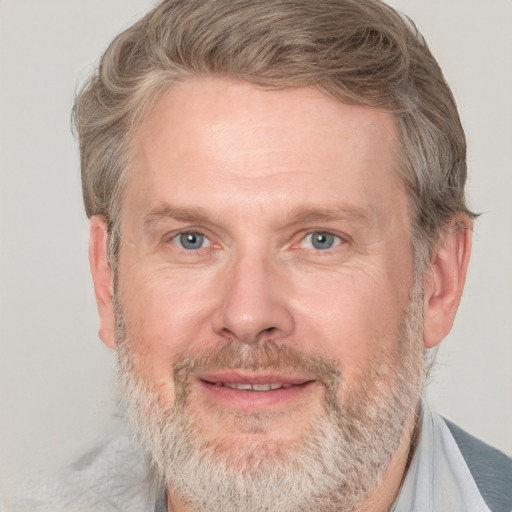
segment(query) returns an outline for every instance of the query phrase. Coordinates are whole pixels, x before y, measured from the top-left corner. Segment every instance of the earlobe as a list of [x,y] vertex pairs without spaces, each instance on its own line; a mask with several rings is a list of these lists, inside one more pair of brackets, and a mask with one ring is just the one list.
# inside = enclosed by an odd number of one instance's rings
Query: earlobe
[[115,348],[115,324],[112,300],[113,292],[113,282],[111,268],[107,256],[108,232],[106,223],[102,217],[98,216],[93,216],[90,221],[90,233],[89,256],[91,270],[94,283],[94,287],[100,322],[99,335],[103,342],[111,348]]
[[426,270],[424,282],[424,341],[426,348],[432,348],[438,345],[451,330],[461,297],[465,281],[471,248],[472,233],[470,219],[465,215],[461,215],[453,219],[445,230],[432,252],[430,267]]

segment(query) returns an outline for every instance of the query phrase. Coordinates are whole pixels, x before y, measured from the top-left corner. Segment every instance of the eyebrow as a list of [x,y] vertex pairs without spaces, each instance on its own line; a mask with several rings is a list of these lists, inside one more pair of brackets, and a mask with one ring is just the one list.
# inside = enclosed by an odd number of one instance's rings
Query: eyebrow
[[[321,208],[305,205],[301,205],[291,209],[287,214],[286,218],[289,223],[296,224],[308,222],[324,222],[340,220],[364,226],[371,225],[374,217],[371,209],[353,205],[343,205],[325,208]],[[159,222],[167,219],[171,219],[184,222],[212,222],[212,215],[204,208],[199,206],[189,207],[184,207],[165,204],[150,211],[144,218],[144,225],[145,229],[151,230],[153,226]]]
[[212,216],[207,213],[206,208],[198,207],[186,207],[174,206],[167,204],[165,204],[150,211],[144,218],[144,227],[150,229],[152,226],[160,221],[167,219],[172,219],[185,222],[197,221],[198,222],[210,221]]
[[306,205],[293,208],[287,215],[290,220],[294,223],[313,222],[324,222],[340,220],[362,225],[370,225],[374,217],[371,209],[353,205],[341,205],[332,207],[324,208],[309,207]]

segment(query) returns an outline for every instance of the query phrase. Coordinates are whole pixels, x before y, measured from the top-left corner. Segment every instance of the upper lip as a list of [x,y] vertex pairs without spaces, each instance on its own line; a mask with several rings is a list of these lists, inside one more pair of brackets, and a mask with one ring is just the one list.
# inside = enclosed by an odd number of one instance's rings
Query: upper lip
[[314,376],[310,375],[289,374],[285,373],[257,372],[252,372],[237,370],[217,370],[213,371],[206,371],[198,373],[195,377],[201,380],[211,383],[229,383],[252,384],[285,384],[298,385],[315,380]]

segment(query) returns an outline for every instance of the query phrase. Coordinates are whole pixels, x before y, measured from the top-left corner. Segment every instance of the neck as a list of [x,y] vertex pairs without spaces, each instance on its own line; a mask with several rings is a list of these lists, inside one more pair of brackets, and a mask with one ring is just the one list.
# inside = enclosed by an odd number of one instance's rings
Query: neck
[[415,410],[408,419],[398,448],[392,458],[391,461],[374,491],[366,499],[354,512],[385,512],[389,511],[397,497],[414,451],[416,438],[419,432],[420,424]]

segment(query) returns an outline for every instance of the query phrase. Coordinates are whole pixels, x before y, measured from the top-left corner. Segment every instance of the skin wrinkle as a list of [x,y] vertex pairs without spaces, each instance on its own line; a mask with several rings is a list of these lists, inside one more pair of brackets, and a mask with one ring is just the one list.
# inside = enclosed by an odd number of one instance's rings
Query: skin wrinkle
[[[454,319],[440,308],[451,300],[428,302],[453,266],[442,262],[432,269],[434,281],[425,280],[423,307],[421,277],[435,243],[447,220],[459,213],[471,216],[464,199],[465,142],[455,104],[438,66],[413,24],[379,1],[315,2],[310,0],[278,1],[269,6],[243,0],[176,0],[164,2],[114,40],[75,103],[74,118],[80,140],[84,203],[91,222],[91,259],[101,319],[100,336],[110,347],[118,346],[120,386],[126,391],[127,408],[166,480],[171,512],[328,512],[388,510],[404,473],[421,385],[422,347],[438,344]],[[221,394],[200,383],[190,369],[224,350],[224,365],[258,365],[263,354],[275,354],[277,369],[292,355],[297,365],[319,361],[336,370],[335,384],[313,384],[263,410],[236,410],[230,402],[244,402],[237,392]],[[308,202],[317,211],[338,205],[367,209],[364,221],[306,217],[296,226],[284,218]],[[161,222],[148,233],[141,219],[163,204],[190,210],[203,205],[207,218]],[[324,230],[347,241],[325,251],[312,250],[300,236]],[[207,235],[215,247],[185,252],[176,236],[191,228]],[[108,238],[108,255],[101,253]]]
[[[364,208],[353,206],[344,206],[321,209],[304,205],[294,209],[286,215],[285,224],[287,230],[295,229],[300,230],[302,225],[323,224],[324,228],[330,224],[343,226],[345,230],[349,232],[357,230],[359,240],[365,232],[373,234],[380,228],[377,214],[371,214]],[[230,235],[206,208],[190,208],[167,205],[156,208],[146,215],[143,222],[144,230],[150,236],[158,236],[160,232],[170,229],[183,230],[190,224],[190,230],[194,231],[194,226],[204,226],[213,231],[223,233],[222,242],[226,245],[226,237],[230,241]],[[138,245],[123,239],[130,247],[136,249]],[[281,220],[275,219],[276,229],[283,229],[280,224]],[[341,234],[352,242],[352,237],[345,233]],[[367,244],[367,252],[372,246]]]
[[[377,220],[377,215],[370,213],[364,208],[353,206],[339,206],[327,209],[310,208],[306,205],[302,205],[287,212],[286,224],[298,224],[312,222],[342,221],[364,227],[367,226],[371,227]],[[165,204],[152,210],[145,216],[144,223],[144,229],[151,231],[154,225],[158,226],[159,223],[168,220],[196,223],[200,224],[204,223],[209,224],[215,222],[211,215],[206,208],[202,207],[189,208]]]
[[[228,96],[242,123],[247,113],[235,103],[249,94],[251,115],[272,118],[278,127],[282,117],[295,118],[295,134],[258,133],[259,141],[240,139],[236,117],[231,119],[234,144],[241,148],[256,143],[277,148],[269,162],[282,157],[277,175],[251,153],[239,152],[235,161],[216,152],[192,152],[198,142],[194,130],[204,130],[204,110],[225,100],[214,83],[193,82],[174,88],[141,127],[137,145],[144,150],[134,155],[135,179],[127,184],[121,229],[126,241],[120,247],[116,294],[117,339],[120,361],[120,380],[139,434],[168,483],[170,501],[180,496],[189,504],[176,509],[221,512],[353,511],[366,499],[390,501],[403,473],[421,380],[423,358],[420,333],[407,334],[403,322],[411,296],[414,269],[405,191],[395,186],[396,169],[389,119],[385,113],[338,104],[324,97],[325,114],[333,122],[320,129],[315,124],[321,97],[310,113],[302,95],[309,97],[310,91],[255,92],[250,84],[229,83]],[[226,367],[261,366],[261,356],[280,355],[272,372],[279,376],[287,359],[304,372],[319,361],[329,370],[295,396],[269,408],[244,410],[215,398],[197,379],[192,366],[230,345],[233,351],[224,358]],[[302,241],[313,230],[332,232],[346,240],[325,251],[313,249]],[[174,237],[189,230],[205,233],[213,245],[187,252]],[[187,118],[189,133],[183,133],[181,106],[193,95],[206,103]],[[371,141],[354,146],[349,140],[359,132],[352,126],[375,125],[367,134]],[[397,345],[403,337],[413,340],[402,361],[396,361]],[[184,381],[173,376],[172,368],[184,361]],[[324,135],[323,130],[338,131],[346,146]],[[173,145],[175,131],[189,147],[182,151]],[[167,218],[175,207],[185,219]],[[339,375],[335,385],[328,384],[325,375]],[[356,146],[366,148],[367,155],[352,154]],[[224,167],[229,178],[221,178],[215,169]],[[148,237],[146,219],[151,219],[151,232]]]
[[[160,464],[168,451],[191,442],[190,433],[197,432],[197,426],[186,410],[190,393],[190,375],[202,368],[246,368],[250,369],[275,368],[280,370],[302,368],[308,372],[314,371],[317,378],[325,388],[324,411],[327,417],[337,418],[338,428],[345,430],[344,436],[348,436],[357,460],[369,445],[378,446],[379,456],[365,471],[379,474],[387,465],[396,447],[390,449],[381,441],[388,430],[401,432],[405,424],[406,413],[418,399],[423,383],[421,368],[421,286],[417,284],[411,292],[411,303],[400,326],[398,350],[403,357],[396,360],[396,355],[374,354],[370,373],[359,381],[359,389],[345,392],[339,365],[326,359],[306,356],[289,347],[271,342],[263,346],[243,347],[231,342],[200,357],[183,355],[173,369],[176,394],[174,404],[160,407],[154,402],[159,393],[147,387],[149,382],[140,381],[136,374],[136,367],[122,316],[122,306],[116,302],[118,337],[119,378],[131,417],[137,426],[137,431],[146,445],[152,445],[160,435],[159,450],[153,452]],[[268,467],[267,459],[288,461],[290,453],[282,453],[266,442],[255,449],[248,439],[249,454],[244,458],[239,456],[230,461],[226,457],[225,448],[211,446],[201,443],[190,451],[190,455],[198,451],[202,470],[211,475],[210,468],[219,466],[214,471],[221,474],[227,472],[232,480],[234,474],[248,474],[253,483],[265,474],[269,479],[277,478],[276,472],[281,475],[285,468]],[[299,506],[297,502],[286,508],[257,508],[245,508],[241,497],[233,497],[236,503],[231,510],[299,510],[338,511],[353,510],[361,498],[352,503],[346,494],[350,492],[350,480],[362,481],[362,475],[356,477],[350,470],[341,481],[338,489],[324,492],[328,497],[308,506],[313,508],[291,508]],[[326,446],[312,433],[305,435],[301,457],[296,457],[290,464],[289,477],[298,473],[301,458],[329,459],[322,449]],[[383,400],[382,389],[374,383],[398,377],[398,382],[390,387],[404,416],[397,426],[395,415],[383,414],[383,409],[395,410],[389,398]],[[251,428],[242,431],[251,434],[263,432],[266,426],[264,415],[255,414],[244,418]],[[161,470],[171,482],[175,479],[177,461],[171,460]],[[166,424],[188,439],[170,443]],[[371,423],[379,430],[379,435],[365,433],[358,421]],[[209,508],[203,501],[197,509],[221,512],[221,509]],[[367,494],[372,484],[365,484],[361,490],[363,497]],[[260,496],[252,497],[265,507],[267,502]],[[322,424],[314,433],[330,431]],[[173,426],[174,418],[181,415],[186,416]],[[338,395],[346,396],[345,403],[340,403]],[[159,427],[151,426],[152,422],[163,422]],[[212,500],[212,489],[208,493],[208,500]],[[339,502],[340,496],[344,498],[344,506]],[[389,454],[382,459],[382,450]],[[147,428],[154,431],[148,437]],[[384,393],[391,393],[385,385]],[[176,485],[179,492],[183,483]],[[381,465],[374,466],[378,459]],[[336,505],[327,505],[330,500]],[[383,365],[383,358],[389,362]],[[334,468],[327,469],[338,473]],[[243,464],[242,470],[237,464]],[[186,501],[193,499],[189,495]],[[364,464],[364,457],[359,461]]]
[[[166,205],[154,209],[146,216],[143,223],[145,232],[144,243],[149,245],[146,254],[158,250],[158,244],[162,242],[162,233],[187,228],[190,222],[190,229],[194,231],[194,226],[203,226],[202,232],[206,228],[217,234],[221,233],[220,237],[212,238],[215,249],[231,249],[233,244],[232,236],[229,234],[229,230],[218,224],[206,208],[199,207],[193,209]],[[357,242],[361,237],[363,232],[374,229],[374,216],[362,208],[344,206],[337,208],[321,209],[309,207],[305,205],[289,212],[286,218],[286,231],[293,232],[292,229],[300,231],[303,226],[318,223],[323,225],[325,230],[331,221],[334,225],[344,226],[344,232],[339,234],[349,243],[353,245],[354,241],[346,232],[352,232],[357,229],[358,233]],[[279,243],[284,246],[290,245],[286,237]],[[368,245],[365,249],[366,253],[377,250]],[[135,244],[129,243],[131,249],[137,249]],[[361,244],[356,244],[355,249],[359,248]],[[297,238],[296,233],[292,237]]]
[[[407,187],[413,215],[413,241],[415,253],[426,265],[429,251],[447,219],[460,212],[473,216],[465,205],[464,186],[466,175],[465,140],[453,97],[443,78],[440,68],[413,23],[378,1],[359,5],[312,3],[306,0],[279,3],[273,6],[273,13],[263,12],[242,0],[232,0],[219,12],[217,3],[203,2],[199,5],[189,0],[156,8],[139,22],[118,36],[103,56],[98,71],[84,87],[74,105],[73,118],[80,140],[85,205],[88,216],[101,215],[113,225],[109,257],[115,265],[120,208],[126,165],[124,157],[140,121],[154,110],[156,102],[172,86],[192,78],[205,80],[227,76],[250,82],[261,90],[271,91],[311,86],[339,102],[386,109],[395,117],[398,129],[401,180]],[[200,32],[183,30],[191,21]],[[147,45],[140,45],[143,33],[149,37]],[[233,22],[226,33],[227,19]],[[313,102],[314,94],[309,94],[308,101]]]

